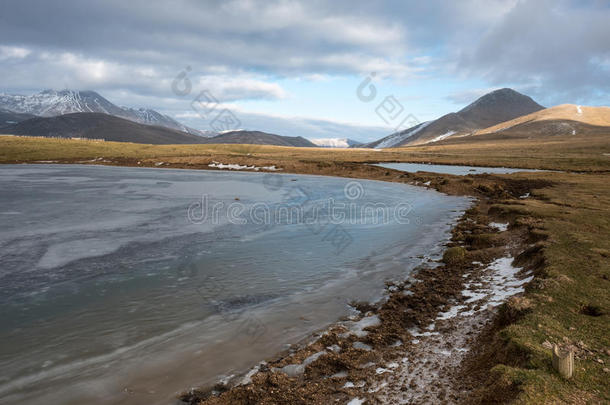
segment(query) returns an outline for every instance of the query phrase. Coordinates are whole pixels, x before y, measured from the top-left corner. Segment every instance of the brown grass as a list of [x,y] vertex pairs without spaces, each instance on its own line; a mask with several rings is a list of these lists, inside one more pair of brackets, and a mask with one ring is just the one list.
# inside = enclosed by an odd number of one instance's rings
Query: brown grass
[[595,126],[610,126],[610,107],[598,107],[580,106],[581,113],[578,113],[578,106],[571,104],[564,104],[545,109],[510,120],[476,132],[482,134],[492,133],[499,130],[527,122],[551,120],[563,120],[576,121]]
[[101,157],[111,160],[118,159],[125,161],[151,160],[194,165],[208,163],[214,160],[226,163],[250,162],[250,164],[266,162],[297,167],[302,163],[315,162],[327,163],[332,162],[427,162],[483,166],[500,166],[536,169],[563,170],[590,172],[610,172],[610,133],[583,137],[547,137],[543,139],[492,139],[466,143],[465,138],[459,139],[450,144],[409,147],[383,150],[303,148],[255,145],[155,145],[30,137],[0,136],[0,163],[17,163],[44,160],[57,160],[63,162],[83,161]]

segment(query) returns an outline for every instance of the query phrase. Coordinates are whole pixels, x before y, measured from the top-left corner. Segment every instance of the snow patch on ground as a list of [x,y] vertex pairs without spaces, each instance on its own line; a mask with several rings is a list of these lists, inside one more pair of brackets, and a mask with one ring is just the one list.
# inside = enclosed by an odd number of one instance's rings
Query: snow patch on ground
[[439,320],[445,320],[453,318],[457,316],[459,312],[467,308],[465,305],[458,305],[450,308],[448,311],[440,313],[436,319]]
[[363,399],[357,398],[355,398],[351,400],[346,404],[349,405],[360,405],[364,404],[365,400]]
[[259,371],[259,366],[262,365],[266,364],[266,362],[262,362],[258,365],[250,370],[242,379],[240,383],[242,385],[246,385],[251,383],[252,382],[251,378]]
[[491,227],[496,229],[501,232],[507,231],[509,223],[502,223],[492,222],[488,225]]
[[334,344],[332,345],[327,347],[327,350],[337,353],[339,353],[341,352],[341,348],[338,345]]
[[[419,329],[415,328],[411,328],[413,329],[409,329],[409,332],[412,336],[417,337],[427,337],[437,335],[440,333],[438,332],[432,332],[428,331],[424,332],[420,332]],[[431,324],[432,327],[435,324]],[[429,325],[428,330],[430,327]]]
[[308,357],[304,360],[302,364],[293,364],[287,365],[281,368],[273,368],[273,372],[281,372],[291,377],[295,377],[300,375],[304,373],[305,367],[315,361],[321,356],[327,353],[326,351],[320,351]]
[[331,378],[344,378],[348,376],[348,375],[347,371],[341,371],[336,373],[332,375],[331,374]]
[[376,314],[371,316],[365,317],[358,321],[348,321],[342,324],[346,327],[349,331],[341,335],[343,338],[352,334],[358,337],[364,337],[369,333],[363,329],[379,325],[380,321]]
[[252,166],[235,164],[225,164],[217,162],[213,162],[207,165],[209,167],[221,169],[238,170],[251,170],[258,171],[262,169],[269,171],[278,171],[283,169],[277,168],[275,165],[258,167],[253,165]]
[[[376,369],[378,380],[377,385],[373,385],[367,392],[375,392],[375,398],[381,403],[439,403],[453,397],[458,398],[462,393],[445,384],[439,384],[439,381],[448,381],[457,377],[455,372],[476,341],[475,337],[485,323],[490,322],[494,308],[511,296],[523,292],[524,285],[532,280],[532,276],[521,279],[522,269],[512,265],[513,257],[502,257],[489,264],[480,275],[466,283],[462,295],[468,299],[449,308],[446,312],[439,314],[435,322],[421,329],[413,328],[408,331],[418,339],[413,339],[409,355],[397,363],[391,363]],[[408,390],[401,389],[409,386]]]
[[[462,292],[462,296],[469,297],[466,301],[466,304],[470,304],[478,301],[485,300],[489,306],[495,307],[503,303],[508,298],[519,293],[524,292],[524,285],[530,282],[534,278],[531,276],[521,279],[517,275],[523,269],[512,265],[513,257],[504,257],[496,260],[488,267],[488,273],[483,278],[482,283],[477,283],[467,284],[465,289]],[[436,320],[445,320],[453,318],[459,315],[464,316],[470,316],[479,311],[485,309],[481,307],[477,310],[472,310],[466,311],[467,305],[457,305],[452,307],[447,311],[439,314]],[[422,334],[413,336],[424,336]]]
[[524,292],[524,285],[533,280],[533,275],[520,280],[516,275],[523,269],[512,265],[513,257],[506,257],[498,259],[492,263],[489,268],[492,272],[491,287],[490,305],[495,306],[499,305],[505,301],[508,298],[519,293]]
[[372,347],[371,346],[361,342],[357,341],[353,343],[353,348],[367,351],[371,351],[372,349]]

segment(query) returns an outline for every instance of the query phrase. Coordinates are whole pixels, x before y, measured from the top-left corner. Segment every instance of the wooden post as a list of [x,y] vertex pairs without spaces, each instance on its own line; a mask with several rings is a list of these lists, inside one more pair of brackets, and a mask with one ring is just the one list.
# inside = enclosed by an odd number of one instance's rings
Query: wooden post
[[553,347],[552,362],[554,369],[559,372],[560,375],[565,378],[568,379],[572,377],[574,366],[574,354],[572,350],[560,350],[556,343]]

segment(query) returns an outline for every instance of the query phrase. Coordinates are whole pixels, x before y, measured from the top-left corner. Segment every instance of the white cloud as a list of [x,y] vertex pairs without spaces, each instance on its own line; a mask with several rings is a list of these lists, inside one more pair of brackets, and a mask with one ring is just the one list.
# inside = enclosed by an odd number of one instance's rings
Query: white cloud
[[496,23],[490,27],[473,47],[462,49],[459,68],[474,76],[482,77],[491,83],[501,85],[508,83],[527,88],[536,82],[542,103],[555,104],[562,102],[576,102],[593,99],[600,90],[607,93],[608,75],[598,62],[610,56],[610,24],[610,9],[601,2],[587,6],[571,1],[532,0],[519,2]]
[[197,84],[194,88],[208,90],[218,99],[223,102],[247,99],[280,99],[288,97],[286,91],[278,84],[261,80],[246,74],[242,76],[212,75],[200,76]]
[[0,60],[17,59],[22,59],[26,57],[31,53],[28,49],[20,47],[10,46],[0,46]]
[[[69,52],[40,51],[22,48],[11,48],[8,52],[0,48],[1,55],[29,55],[28,61],[16,61],[10,65],[0,65],[0,82],[6,83],[5,87],[22,88],[31,88],[32,78],[36,78],[36,87],[41,88],[54,88],[89,89],[101,91],[123,89],[122,96],[140,94],[165,98],[173,96],[171,85],[177,73],[162,66],[158,67],[142,64],[138,65],[119,63]],[[193,91],[208,90],[222,102],[240,100],[263,99],[281,99],[287,97],[287,93],[279,84],[266,80],[266,76],[234,71],[233,74],[208,74],[204,72],[194,72],[188,76],[192,83]],[[212,71],[219,71],[215,66]]]
[[[420,80],[423,97],[442,98],[450,91],[468,90],[464,86],[451,86],[459,77],[480,87],[514,87],[531,91],[530,95],[548,106],[559,101],[586,103],[594,96],[607,101],[610,26],[607,22],[610,11],[604,1],[580,3],[574,0],[470,0],[447,2],[443,0],[370,2],[307,0],[227,0],[156,2],[141,0],[116,0],[94,1],[82,8],[80,0],[49,2],[45,0],[21,0],[4,4],[0,18],[0,85],[5,91],[59,88],[94,89],[106,94],[118,94],[126,105],[163,105],[180,104],[170,91],[173,78],[188,65],[194,68],[189,76],[195,88],[207,87],[223,102],[246,100],[282,100],[290,96],[281,84],[290,80],[327,81],[329,92],[341,88],[341,78],[377,73],[376,79],[386,79],[400,91],[400,85]],[[445,90],[433,80],[447,80],[449,90]],[[425,80],[431,79],[430,90],[425,89]]]

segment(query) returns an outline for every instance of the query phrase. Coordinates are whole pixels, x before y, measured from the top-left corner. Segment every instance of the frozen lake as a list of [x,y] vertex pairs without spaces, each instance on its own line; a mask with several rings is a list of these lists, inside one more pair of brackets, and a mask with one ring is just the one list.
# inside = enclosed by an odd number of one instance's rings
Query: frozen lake
[[379,163],[374,165],[377,166],[413,173],[420,171],[438,173],[457,175],[480,174],[507,174],[519,172],[535,172],[540,170],[497,167],[485,167],[471,166],[449,165],[430,164],[420,163]]
[[469,200],[401,184],[301,175],[64,165],[0,165],[0,403],[82,404],[87,403],[165,404],[174,402],[176,394],[192,386],[214,382],[219,376],[240,372],[296,341],[350,313],[349,300],[378,300],[387,279],[403,279],[425,257],[438,255],[449,236],[450,224],[469,206]]

